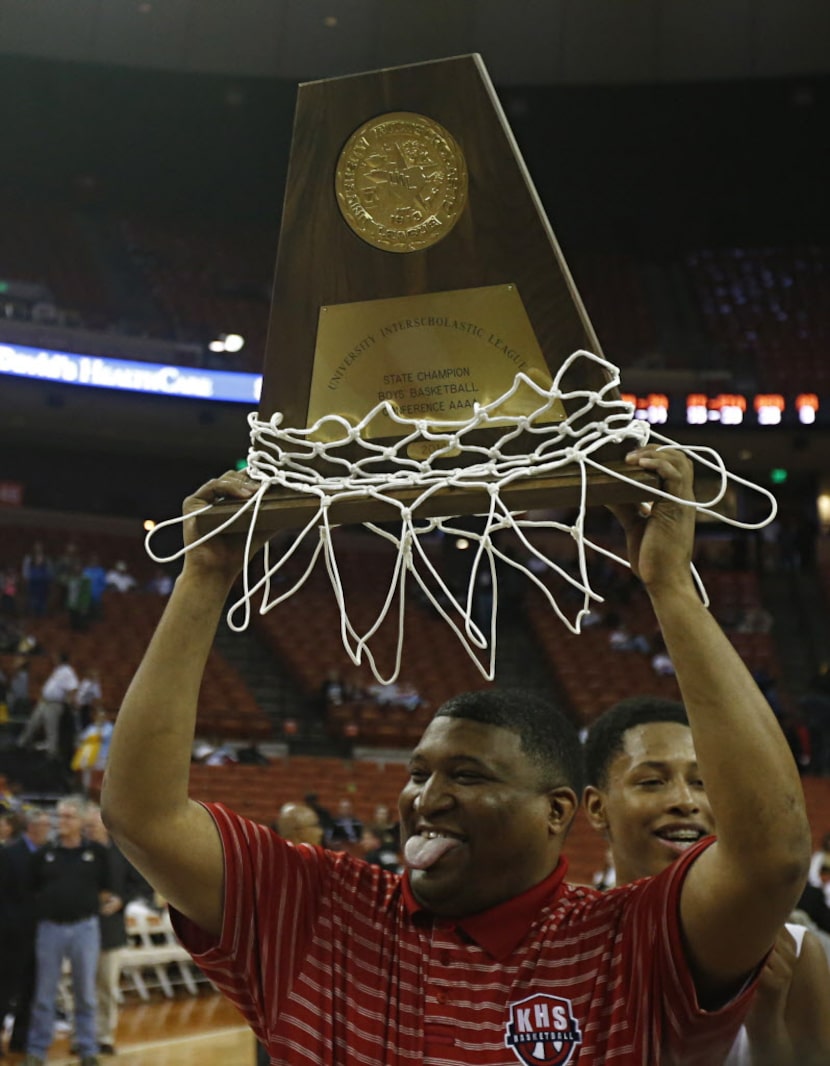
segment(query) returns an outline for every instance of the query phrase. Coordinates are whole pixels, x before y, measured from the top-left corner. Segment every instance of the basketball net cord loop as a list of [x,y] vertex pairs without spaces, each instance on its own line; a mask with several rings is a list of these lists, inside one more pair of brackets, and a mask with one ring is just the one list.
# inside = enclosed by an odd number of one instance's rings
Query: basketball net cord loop
[[[150,542],[157,531],[208,511],[212,506],[158,523],[146,536],[146,552],[158,563],[171,562],[247,517],[247,532],[242,573],[242,596],[228,609],[227,624],[238,633],[250,623],[252,601],[258,593],[261,616],[294,595],[308,580],[322,556],[339,611],[341,638],[350,660],[357,666],[365,661],[380,684],[392,684],[401,673],[407,577],[413,578],[427,600],[451,628],[486,680],[494,680],[499,563],[519,571],[538,588],[566,628],[576,635],[593,605],[605,601],[590,585],[587,550],[629,567],[628,560],[589,538],[585,531],[589,475],[594,471],[609,475],[653,497],[669,499],[739,529],[756,530],[772,521],[778,508],[773,494],[729,471],[713,448],[678,444],[635,416],[634,405],[613,395],[620,386],[620,370],[602,357],[580,349],[565,360],[548,388],[519,372],[507,393],[487,404],[475,404],[472,416],[464,422],[403,418],[389,401],[380,402],[356,424],[337,414],[323,416],[306,429],[287,428],[279,411],[263,422],[255,412],[249,413],[250,439],[248,474],[260,486],[225,522],[169,556],[155,555]],[[399,525],[395,533],[370,521],[361,525],[396,548],[395,562],[381,608],[369,628],[358,633],[349,613],[334,544],[330,507],[344,501],[370,498],[384,502]],[[717,489],[709,501],[688,501],[659,488],[644,489],[636,480],[604,464],[597,454],[605,444],[629,441],[637,448],[650,442],[677,449],[717,476]],[[555,519],[534,519],[510,510],[500,496],[506,486],[555,474],[566,467],[580,472],[577,512],[570,524]],[[289,546],[280,549],[273,562],[274,545],[265,543],[263,575],[252,580],[253,541],[263,500],[274,487],[317,500],[316,509]],[[456,596],[434,566],[423,544],[435,533],[464,538],[476,546],[466,596]],[[450,487],[481,490],[489,499],[481,532],[458,527],[457,516],[418,518],[423,502]],[[769,514],[758,522],[739,521],[715,511],[731,484],[742,485],[764,496],[769,505]],[[577,574],[555,561],[528,538],[540,529],[569,533],[577,547]],[[398,614],[394,668],[384,677],[369,644],[391,612]],[[600,365],[608,380],[599,390],[563,388],[563,379],[580,359]],[[303,544],[316,538],[306,569],[290,588],[276,593],[272,583]],[[573,619],[567,616],[550,587],[532,569],[558,576],[583,599]],[[482,577],[489,581],[493,599],[484,633],[473,617],[475,590]],[[404,434],[389,444],[363,438],[368,426],[381,415],[397,424]],[[500,410],[521,388],[535,393],[539,405],[529,414],[517,417]],[[521,561],[499,548],[495,537],[507,529],[513,533],[526,557]],[[522,433],[539,441],[533,449],[518,455],[508,447]],[[545,421],[553,406],[566,401],[570,413],[563,421]],[[499,431],[494,442],[479,444],[470,435],[483,429]],[[438,466],[460,453],[473,458],[469,465]],[[428,442],[428,458],[413,458],[409,446]],[[394,496],[399,489],[415,490],[417,496],[405,503]],[[694,565],[691,570],[704,603],[710,602]],[[359,459],[349,458],[358,445]]]

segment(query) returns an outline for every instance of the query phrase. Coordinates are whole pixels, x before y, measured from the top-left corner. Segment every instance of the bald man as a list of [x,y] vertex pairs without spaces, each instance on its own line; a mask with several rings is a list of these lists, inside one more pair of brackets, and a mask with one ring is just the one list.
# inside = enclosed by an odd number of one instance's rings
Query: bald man
[[278,816],[276,826],[277,831],[284,840],[294,844],[307,844],[315,846],[322,846],[323,830],[317,813],[310,807],[304,804],[293,802],[288,802],[281,807]]

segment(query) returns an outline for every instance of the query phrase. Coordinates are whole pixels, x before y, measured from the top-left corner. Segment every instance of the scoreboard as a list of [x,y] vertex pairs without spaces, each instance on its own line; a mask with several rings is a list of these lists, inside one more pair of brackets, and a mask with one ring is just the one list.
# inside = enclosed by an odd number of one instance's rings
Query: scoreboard
[[775,393],[709,393],[699,392],[678,394],[658,393],[637,394],[623,391],[621,399],[634,405],[635,417],[657,426],[693,426],[714,425],[750,428],[784,426],[808,426],[821,423],[819,394],[806,392],[790,395]]

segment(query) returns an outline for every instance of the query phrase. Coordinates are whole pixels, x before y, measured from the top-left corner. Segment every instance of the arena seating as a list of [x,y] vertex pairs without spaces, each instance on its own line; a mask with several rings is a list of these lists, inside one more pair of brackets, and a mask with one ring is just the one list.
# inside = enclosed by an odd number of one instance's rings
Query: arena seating
[[151,295],[171,324],[178,340],[215,340],[222,333],[238,333],[245,338],[245,347],[241,352],[221,357],[227,361],[221,369],[256,372],[261,370],[268,316],[271,278],[277,244],[258,229],[241,230],[238,226],[230,233],[204,228],[175,229],[135,217],[121,221],[122,238]]
[[[231,233],[148,222],[137,217],[121,218],[100,212],[75,210],[55,200],[31,204],[17,198],[0,206],[0,224],[3,277],[46,285],[53,296],[54,315],[45,321],[97,330],[122,329],[167,340],[196,341],[205,345],[223,333],[239,332],[246,341],[243,351],[215,357],[204,355],[216,369],[261,371],[276,243],[275,234],[265,235],[260,228],[236,226]],[[133,294],[129,309],[113,288],[112,276],[119,273],[111,260],[130,271],[132,283],[143,278],[145,291]],[[30,319],[32,308],[15,307],[14,316]],[[139,352],[133,352],[130,358],[143,358]]]
[[[113,288],[107,256],[122,261],[145,288],[128,313],[129,331],[206,345],[221,333],[238,332],[246,338],[245,348],[240,353],[214,356],[205,351],[205,360],[219,368],[258,372],[262,367],[277,233],[251,225],[207,226],[180,219],[163,223],[136,215],[127,217],[64,206],[59,201],[30,203],[16,199],[13,205],[0,206],[4,269],[7,276],[48,285],[63,319],[95,329],[117,327],[126,320],[124,307]],[[690,250],[669,265],[673,285],[684,286],[683,306],[697,307],[703,331],[711,341],[710,365],[731,369],[742,382],[749,378],[760,390],[823,392],[830,386],[830,368],[825,357],[830,334],[828,250],[816,245],[790,249],[778,247],[727,247]],[[570,256],[570,266],[599,338],[613,338],[613,359],[624,367],[647,358],[673,366],[658,324],[672,309],[654,307],[645,272],[648,265],[625,253],[576,249]],[[32,231],[42,235],[36,243],[29,239]]]
[[[77,670],[96,668],[100,671],[104,706],[116,711],[144,653],[164,607],[164,599],[144,593],[120,593],[109,591],[104,596],[103,620],[91,623],[85,631],[72,631],[60,615],[27,620],[27,629],[46,650],[67,650]],[[200,695],[197,728],[200,735],[209,737],[262,738],[272,735],[272,727],[239,673],[216,649],[210,654]],[[52,668],[47,655],[31,656],[30,686],[35,694]]]
[[573,256],[570,265],[579,291],[598,337],[607,343],[613,337],[613,353],[609,352],[609,357],[623,366],[659,349],[656,327],[637,264],[632,258],[616,253],[592,254],[582,253]]
[[[572,634],[551,611],[541,594],[534,592],[527,597],[527,613],[535,634],[569,706],[582,724],[587,725],[603,710],[620,699],[644,693],[675,699],[681,698],[674,677],[658,676],[651,667],[651,654],[634,651],[612,651],[609,646],[609,630],[603,623],[586,629],[578,635]],[[724,626],[729,638],[751,670],[777,678],[781,673],[771,633],[737,631],[738,624],[747,611],[763,606],[756,572],[707,569],[702,574],[713,614]],[[612,610],[631,633],[642,635],[651,643],[659,630],[648,599],[641,588],[626,589],[625,601],[616,600],[612,594],[602,611]],[[573,618],[579,605],[574,603],[568,615]],[[607,594],[600,582],[596,587],[601,594]]]
[[2,234],[2,269],[4,278],[45,284],[53,294],[56,308],[94,328],[103,328],[111,320],[110,301],[106,276],[87,238],[78,216],[56,201],[41,200],[34,204],[16,197],[0,202],[0,230]]
[[[53,560],[63,555],[69,543],[73,543],[77,549],[78,558],[86,565],[92,555],[96,555],[103,566],[108,569],[118,561],[124,561],[139,585],[147,584],[155,569],[144,550],[143,535],[139,522],[118,521],[110,524],[99,516],[89,516],[80,524],[74,524],[68,528],[58,520],[49,524],[13,524],[12,517],[7,511],[2,524],[2,552],[0,556],[0,565],[20,566],[22,560],[36,542],[40,542],[47,556]],[[129,533],[125,530],[130,526],[134,527]],[[118,525],[118,530],[107,528]]]
[[[325,716],[329,736],[354,744],[406,750],[417,740],[434,709],[452,693],[484,687],[485,681],[433,607],[420,604],[416,584],[409,578],[405,612],[402,682],[411,684],[421,699],[417,706],[385,700],[367,666],[341,668],[344,661],[338,609],[321,562],[299,593],[263,616],[254,611],[251,624],[292,676],[309,703]],[[648,655],[634,652],[609,653],[606,627],[587,628],[578,636],[572,635],[528,583],[525,612],[569,708],[583,724],[615,700],[644,691],[678,698],[675,679],[655,676]],[[46,648],[67,648],[81,668],[96,666],[101,670],[106,705],[117,708],[160,615],[164,601],[150,593],[106,593],[105,625],[93,624],[86,632],[72,632],[61,613],[31,622],[30,629]],[[272,727],[237,671],[214,648],[200,698],[199,735],[232,738],[267,737]],[[755,572],[707,567],[703,573],[714,611],[751,669],[781,676],[770,634],[735,631],[744,612],[762,603]],[[390,574],[394,556],[388,543],[355,530],[337,532],[338,563],[351,617],[360,632],[369,629],[381,605],[382,575]],[[126,559],[139,575],[152,573],[139,535],[124,536],[114,532],[81,530],[71,533],[83,556],[94,551],[104,560]],[[58,554],[66,546],[67,534],[52,527],[8,527],[3,535],[9,558],[19,560],[35,539],[42,540],[48,552]],[[658,629],[646,596],[637,585],[625,589],[625,606],[616,605],[612,594],[604,610],[616,608],[631,631],[652,638]],[[371,643],[381,670],[388,675],[394,665],[397,614],[394,610]],[[332,670],[357,696],[323,703],[322,686]],[[545,547],[566,566],[573,548],[572,538],[564,536]],[[33,691],[44,680],[50,666],[44,657],[34,657],[32,669]],[[285,582],[294,582],[304,568],[307,556],[301,551],[287,568]],[[443,545],[437,543],[428,549],[438,557]],[[289,738],[297,722],[286,724]]]
[[[422,700],[415,710],[381,706],[369,696],[328,707],[330,733],[363,744],[410,748],[434,709],[452,693],[480,688],[486,683],[445,623],[432,608],[419,605],[415,583],[410,578],[403,624],[405,633],[401,681],[413,684]],[[320,693],[327,674],[344,661],[339,613],[321,562],[299,594],[254,620],[259,632],[310,698]],[[338,561],[348,607],[356,628],[362,632],[370,628],[380,608],[379,590],[394,561],[387,545],[376,538],[345,532],[338,534]],[[371,645],[382,673],[387,677],[394,666],[397,614],[393,609],[392,616],[379,630]],[[376,682],[366,666],[344,672],[343,682],[367,693]],[[288,581],[294,580],[304,566],[300,559],[287,569]]]
[[738,371],[754,370],[762,389],[827,393],[830,376],[826,355],[830,336],[829,293],[830,278],[826,250],[816,246],[790,250],[774,248],[739,248],[702,250],[686,257],[687,274],[706,326],[719,350],[723,366]]

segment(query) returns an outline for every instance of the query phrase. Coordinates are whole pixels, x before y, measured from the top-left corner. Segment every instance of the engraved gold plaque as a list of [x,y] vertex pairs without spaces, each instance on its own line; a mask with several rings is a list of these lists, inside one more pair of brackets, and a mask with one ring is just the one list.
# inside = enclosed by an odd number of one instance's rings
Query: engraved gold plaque
[[[355,424],[383,399],[389,401],[398,414],[408,419],[422,419],[435,426],[467,420],[474,414],[474,403],[490,404],[509,391],[519,370],[541,387],[549,388],[552,378],[516,286],[511,284],[321,307],[309,401],[307,428],[326,415],[337,412]],[[531,414],[543,404],[538,393],[523,383],[513,396],[494,410],[512,417]],[[402,437],[407,431],[384,414],[373,419],[364,435],[371,439]],[[567,415],[559,400],[544,417],[546,422],[561,421]],[[332,440],[340,434],[333,428],[331,437],[320,431],[319,439]]]
[[467,200],[467,168],[463,153],[451,134],[437,122],[423,115],[409,112],[392,112],[372,119],[359,127],[347,141],[337,162],[335,184],[338,205],[345,221],[357,235],[374,247],[392,252],[405,253],[429,248],[447,236],[460,216]]

